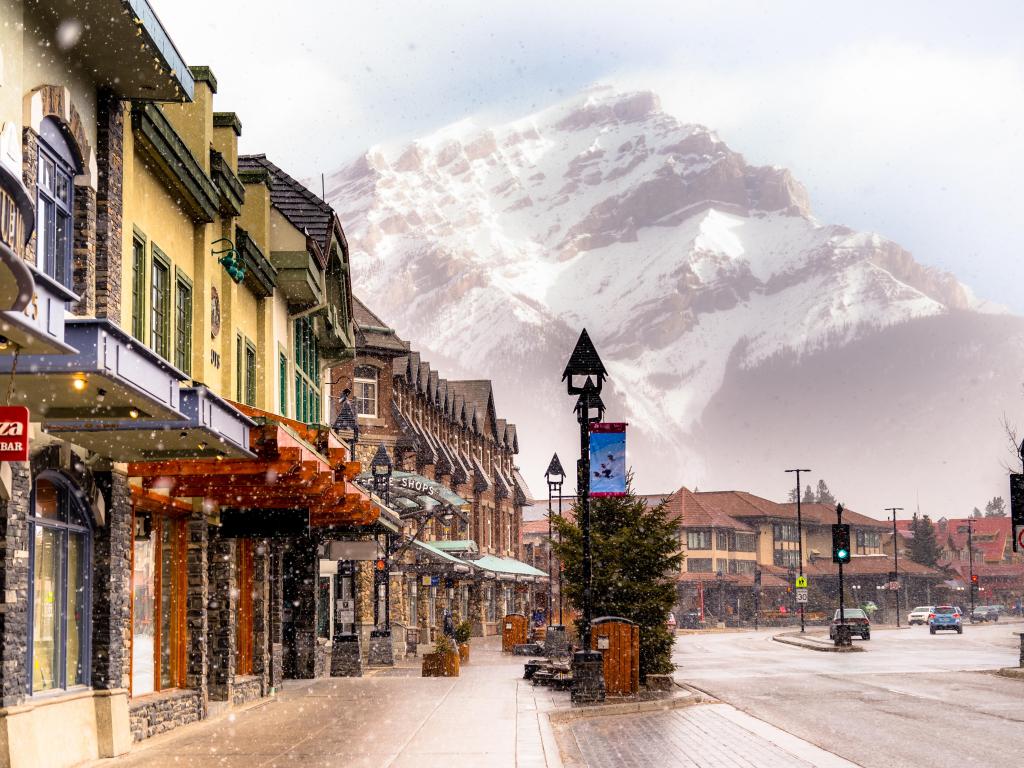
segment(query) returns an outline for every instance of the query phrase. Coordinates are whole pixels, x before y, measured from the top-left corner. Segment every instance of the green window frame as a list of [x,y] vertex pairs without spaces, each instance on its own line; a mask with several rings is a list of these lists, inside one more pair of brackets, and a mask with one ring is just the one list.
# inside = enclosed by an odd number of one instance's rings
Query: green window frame
[[192,339],[192,314],[193,310],[192,283],[179,271],[176,277],[175,316],[175,366],[185,373],[191,375]]
[[288,391],[288,360],[285,354],[279,352],[279,406],[281,415],[287,417]]
[[171,299],[171,262],[154,243],[151,247],[152,253],[151,275],[150,348],[165,359],[169,359],[170,355]]
[[243,389],[244,385],[243,370],[244,372],[243,364],[244,360],[243,355],[243,338],[240,334],[236,334],[235,355],[236,391],[236,402],[243,402]]
[[257,387],[257,376],[256,347],[246,338],[245,347],[245,404],[256,407]]
[[294,322],[295,393],[296,419],[305,423],[319,423],[321,416],[321,400],[319,382],[319,344],[314,332],[313,323],[309,318],[299,318]]
[[132,334],[138,341],[145,343],[146,286],[146,255],[147,241],[145,235],[136,230],[133,235],[132,248]]

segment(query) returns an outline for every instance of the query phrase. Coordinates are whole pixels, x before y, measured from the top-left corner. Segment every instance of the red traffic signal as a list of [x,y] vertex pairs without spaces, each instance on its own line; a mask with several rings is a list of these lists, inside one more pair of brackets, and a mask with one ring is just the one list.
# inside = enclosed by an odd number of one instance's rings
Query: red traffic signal
[[979,578],[977,574],[972,574],[971,576],[971,580],[973,584],[977,584],[979,580]]
[[378,571],[384,571],[386,564],[384,559],[377,559],[375,562],[375,569]]

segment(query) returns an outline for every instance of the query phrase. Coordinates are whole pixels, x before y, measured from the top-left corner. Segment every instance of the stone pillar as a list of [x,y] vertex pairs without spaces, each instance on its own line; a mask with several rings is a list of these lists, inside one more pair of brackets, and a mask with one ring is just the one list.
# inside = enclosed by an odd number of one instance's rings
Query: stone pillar
[[254,598],[253,603],[253,625],[254,643],[253,674],[261,678],[262,695],[268,695],[271,687],[271,660],[272,656],[270,602],[271,591],[270,568],[270,551],[267,541],[257,541],[254,546],[253,559],[254,568],[253,579]]
[[98,689],[123,689],[129,687],[130,661],[129,655],[131,624],[130,605],[132,526],[130,491],[126,475],[116,471],[95,474],[95,480],[102,493],[106,509],[105,524],[97,527],[93,537],[92,604],[92,631],[91,652],[92,672],[91,685]]
[[201,719],[207,716],[209,660],[207,639],[209,630],[207,607],[209,600],[209,568],[208,545],[209,535],[206,514],[199,502],[186,522],[186,561],[187,581],[186,604],[186,659],[185,682],[187,688],[195,690],[200,694]]
[[95,316],[96,264],[96,191],[87,184],[81,186],[76,185],[74,189],[72,275],[72,288],[80,297],[79,301],[72,305],[72,311],[79,316]]
[[[22,154],[23,160],[22,164],[23,182],[30,195],[35,199],[36,195],[38,172],[38,135],[32,128],[25,126],[23,130],[22,143]],[[22,253],[25,259],[35,264],[37,249],[37,231],[34,226],[32,234]]]
[[123,291],[122,268],[124,105],[113,93],[101,92],[98,99],[97,166],[98,175],[96,197],[95,236],[95,311],[97,317],[106,317],[119,325]]
[[0,562],[0,595],[3,601],[0,607],[0,693],[3,707],[17,706],[23,702],[28,690],[27,666],[28,586],[28,524],[31,484],[29,463],[0,464],[0,472],[9,467],[11,476],[0,481],[0,541],[3,547]]
[[273,689],[280,686],[284,678],[283,665],[283,625],[282,621],[283,599],[283,567],[282,546],[277,542],[270,544],[270,554],[269,615],[270,625],[269,634],[271,659],[270,664],[270,684]]
[[316,543],[309,537],[293,539],[284,551],[283,578],[284,614],[283,619],[284,641],[284,668],[286,677],[307,679],[315,677],[316,633],[316,611],[318,564]]
[[472,636],[485,636],[485,628],[484,624],[486,616],[484,601],[484,592],[485,582],[477,581],[471,585],[470,590],[469,611],[470,615],[468,618],[472,625]]
[[208,678],[209,700],[214,701],[231,701],[231,688],[235,666],[236,647],[234,617],[237,600],[237,588],[234,564],[236,543],[233,539],[222,538],[214,528],[210,533],[209,544],[208,656],[209,661]]

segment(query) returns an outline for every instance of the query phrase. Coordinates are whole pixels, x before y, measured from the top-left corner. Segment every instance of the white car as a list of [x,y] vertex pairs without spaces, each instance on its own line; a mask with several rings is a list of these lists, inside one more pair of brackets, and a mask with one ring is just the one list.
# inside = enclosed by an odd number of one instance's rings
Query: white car
[[926,606],[928,605],[915,607],[908,615],[908,624],[912,626],[916,624],[924,625],[928,623],[930,615],[934,612],[934,606]]

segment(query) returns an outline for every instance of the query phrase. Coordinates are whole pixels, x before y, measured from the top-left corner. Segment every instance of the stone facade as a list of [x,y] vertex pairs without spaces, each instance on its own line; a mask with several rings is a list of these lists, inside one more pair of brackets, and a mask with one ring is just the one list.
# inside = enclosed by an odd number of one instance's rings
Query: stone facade
[[99,103],[97,153],[98,176],[96,209],[95,306],[96,315],[118,322],[120,316],[122,295],[123,162],[124,140],[124,106],[113,94],[101,92]]
[[240,706],[257,700],[268,693],[264,688],[263,680],[259,676],[253,675],[237,678],[235,679],[231,688],[231,702],[233,706]]
[[72,259],[72,290],[79,295],[79,300],[72,305],[73,313],[80,316],[95,316],[96,256],[96,192],[92,187],[83,185],[75,187],[74,200],[74,235]]
[[28,690],[26,657],[28,622],[28,516],[30,512],[31,479],[29,465],[25,463],[11,463],[11,478],[10,499],[0,502],[0,540],[3,544],[2,567],[0,571],[0,593],[4,597],[0,615],[0,658],[2,706],[9,707],[21,704]]
[[168,692],[149,696],[132,703],[129,709],[130,727],[133,741],[137,742],[184,725],[201,720],[204,716],[205,707],[202,694],[193,690],[174,690]]
[[131,608],[130,597],[131,577],[132,517],[130,492],[126,476],[118,472],[100,473],[96,479],[105,501],[107,523],[95,529],[93,541],[92,662],[92,686],[98,689],[129,688],[129,650],[131,642]]
[[236,648],[235,625],[234,619],[238,595],[235,570],[235,541],[213,534],[209,544],[209,573],[210,597],[207,605],[209,669],[209,698],[213,701],[230,701],[235,667]]

